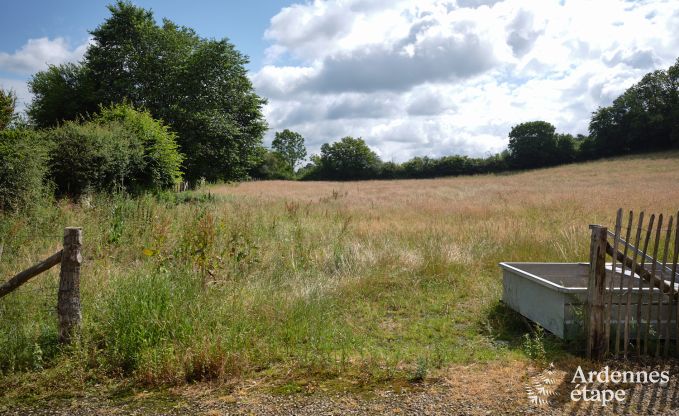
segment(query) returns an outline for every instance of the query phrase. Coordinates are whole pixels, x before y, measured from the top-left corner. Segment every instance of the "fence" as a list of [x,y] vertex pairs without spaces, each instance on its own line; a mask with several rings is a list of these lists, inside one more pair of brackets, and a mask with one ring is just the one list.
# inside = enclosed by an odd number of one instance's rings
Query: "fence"
[[59,339],[61,343],[69,343],[74,335],[80,327],[81,319],[80,290],[80,270],[82,262],[81,248],[82,244],[82,229],[78,227],[67,227],[64,231],[63,246],[62,250],[16,275],[0,286],[0,298],[9,294],[34,277],[59,264],[61,265],[57,305],[57,309],[59,324]]
[[[664,356],[679,355],[679,301],[679,276],[677,272],[677,264],[679,256],[679,212],[665,221],[663,215],[650,215],[645,226],[645,215],[643,211],[636,216],[630,210],[627,221],[623,225],[623,212],[621,208],[617,212],[614,232],[601,225],[591,225],[590,267],[587,294],[586,322],[586,349],[588,358],[601,359],[610,356],[627,358],[632,352],[638,357],[646,355]],[[607,263],[608,256],[612,260]]]

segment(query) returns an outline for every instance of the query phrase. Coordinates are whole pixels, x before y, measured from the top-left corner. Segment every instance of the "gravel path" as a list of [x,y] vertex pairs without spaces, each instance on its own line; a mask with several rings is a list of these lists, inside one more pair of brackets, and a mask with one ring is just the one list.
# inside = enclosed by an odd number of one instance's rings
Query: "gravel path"
[[[671,372],[670,384],[664,385],[655,384],[615,385],[616,389],[624,388],[627,398],[623,403],[603,407],[598,403],[572,402],[569,395],[574,387],[570,382],[574,373],[573,368],[548,368],[541,371],[517,362],[503,365],[474,365],[451,368],[446,376],[436,381],[413,385],[403,390],[384,388],[367,393],[330,393],[309,384],[305,392],[287,395],[272,394],[253,386],[241,385],[226,392],[215,386],[198,384],[173,390],[170,401],[167,395],[161,397],[156,393],[140,393],[124,403],[94,396],[59,405],[53,408],[5,409],[2,415],[206,415],[378,415],[382,414],[395,415],[584,415],[679,415],[679,372],[674,372],[674,367],[667,367]],[[533,400],[529,397],[543,386],[545,400]],[[611,387],[594,383],[590,387],[602,389]]]

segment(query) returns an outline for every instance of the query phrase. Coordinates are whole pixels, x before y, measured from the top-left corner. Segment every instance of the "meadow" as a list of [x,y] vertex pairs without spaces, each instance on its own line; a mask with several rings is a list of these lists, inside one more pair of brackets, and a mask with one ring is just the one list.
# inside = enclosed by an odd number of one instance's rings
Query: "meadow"
[[502,282],[499,261],[587,261],[590,223],[613,224],[617,207],[674,214],[679,206],[679,153],[671,152],[613,159],[510,174],[415,180],[344,182],[307,182],[269,181],[211,185],[194,192],[130,198],[98,195],[80,203],[47,201],[22,214],[0,216],[3,249],[0,262],[2,280],[59,250],[63,227],[73,225],[84,227],[82,283],[83,325],[79,341],[67,348],[58,347],[55,310],[58,268],[39,276],[0,302],[0,399],[9,400],[71,394],[90,386],[122,380],[136,386],[180,385],[195,381],[264,380],[276,390],[293,393],[304,380],[314,379],[366,388],[383,382],[424,380],[453,364],[551,359],[577,354],[579,345],[567,345],[549,337],[535,348],[546,347],[545,355],[526,347],[525,323],[501,304]]

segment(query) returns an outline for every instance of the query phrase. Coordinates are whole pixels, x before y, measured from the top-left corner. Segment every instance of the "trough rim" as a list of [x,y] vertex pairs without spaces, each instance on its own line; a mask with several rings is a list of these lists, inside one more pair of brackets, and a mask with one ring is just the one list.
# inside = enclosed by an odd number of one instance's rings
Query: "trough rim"
[[[514,266],[529,265],[582,265],[589,266],[589,262],[500,262],[499,265],[503,270],[508,270],[513,272],[539,284],[545,286],[562,293],[582,293],[587,291],[587,287],[566,287],[521,269]],[[616,287],[613,289],[613,293],[626,293],[626,288],[622,289]],[[639,293],[639,288],[634,286],[632,289],[632,293]],[[611,271],[612,268],[612,263],[606,263],[606,268]],[[641,290],[642,292],[646,292],[650,289],[644,286]],[[658,288],[653,288],[653,292],[659,292]],[[635,277],[639,277],[635,273]]]

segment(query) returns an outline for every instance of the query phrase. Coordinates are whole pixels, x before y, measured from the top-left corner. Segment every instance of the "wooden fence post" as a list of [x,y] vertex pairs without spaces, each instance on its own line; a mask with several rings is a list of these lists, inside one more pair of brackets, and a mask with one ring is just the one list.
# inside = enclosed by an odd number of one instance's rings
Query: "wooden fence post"
[[80,288],[80,269],[82,261],[81,249],[82,243],[82,228],[78,227],[68,227],[64,229],[63,251],[62,250],[60,279],[58,297],[59,339],[61,343],[70,343],[73,335],[79,328],[81,321]]
[[589,225],[592,232],[591,236],[589,277],[587,295],[586,316],[587,358],[599,360],[603,359],[609,340],[606,336],[607,332],[605,329],[605,305],[606,279],[605,268],[607,237],[607,228],[599,225]]

